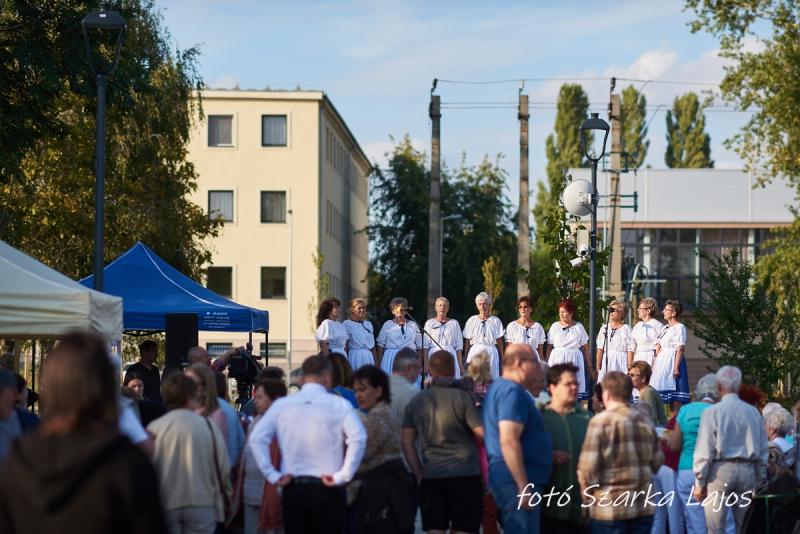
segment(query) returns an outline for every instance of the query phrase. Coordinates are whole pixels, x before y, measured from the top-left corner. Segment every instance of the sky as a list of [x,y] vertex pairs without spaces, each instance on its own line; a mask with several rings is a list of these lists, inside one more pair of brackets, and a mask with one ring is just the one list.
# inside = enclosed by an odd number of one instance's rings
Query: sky
[[[430,153],[429,101],[433,78],[440,79],[436,91],[442,101],[442,157],[448,168],[476,164],[487,154],[491,159],[502,153],[501,165],[508,171],[509,198],[517,204],[519,169],[519,128],[516,105],[522,79],[555,79],[523,83],[531,103],[530,172],[533,198],[536,180],[546,180],[545,137],[552,132],[558,89],[567,80],[584,85],[593,110],[606,117],[611,77],[654,81],[616,82],[619,91],[631,82],[647,97],[650,147],[645,165],[664,169],[665,116],[675,97],[686,92],[713,91],[724,75],[725,60],[718,56],[718,41],[704,33],[692,34],[688,26],[693,13],[684,11],[682,2],[674,0],[648,0],[607,2],[570,0],[418,1],[297,0],[289,2],[258,0],[155,0],[175,46],[182,49],[198,45],[200,74],[210,88],[325,90],[371,161],[384,165],[392,140],[408,134],[417,148]],[[722,145],[749,119],[750,113],[735,111],[718,99],[706,116],[713,160],[717,168],[741,168],[740,158]],[[502,103],[486,109],[455,109],[446,105],[462,102]],[[492,84],[453,84],[444,81],[512,81]]]

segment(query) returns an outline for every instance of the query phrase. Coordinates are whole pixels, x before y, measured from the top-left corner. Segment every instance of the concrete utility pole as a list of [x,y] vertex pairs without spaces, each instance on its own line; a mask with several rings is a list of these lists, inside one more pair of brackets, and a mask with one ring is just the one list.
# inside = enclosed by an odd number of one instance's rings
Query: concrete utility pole
[[[529,243],[530,237],[529,224],[529,122],[528,95],[523,94],[520,88],[518,114],[520,126],[520,176],[518,225],[519,229],[518,238],[518,251],[517,268],[530,273],[530,256]],[[518,275],[517,284],[517,298],[529,293],[527,278]]]
[[608,275],[610,296],[614,298],[620,298],[624,297],[622,282],[622,265],[623,261],[621,235],[621,223],[620,172],[622,168],[622,154],[623,150],[622,139],[621,102],[619,94],[612,93],[610,107],[611,139],[611,153],[610,164],[611,168],[609,205],[612,209],[610,232],[610,238],[612,249]]
[[440,178],[441,174],[440,149],[440,121],[441,117],[440,96],[431,94],[431,99],[429,107],[429,114],[432,124],[431,161],[430,201],[429,222],[427,308],[427,317],[432,317],[434,313],[434,302],[442,293],[442,232]]

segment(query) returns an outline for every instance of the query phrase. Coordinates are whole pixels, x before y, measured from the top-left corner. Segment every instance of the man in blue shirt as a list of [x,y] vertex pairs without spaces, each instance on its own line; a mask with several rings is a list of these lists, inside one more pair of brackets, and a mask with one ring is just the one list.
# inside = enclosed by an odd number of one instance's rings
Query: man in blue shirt
[[502,377],[496,380],[489,389],[483,408],[485,443],[489,461],[489,484],[500,512],[504,530],[508,534],[538,534],[540,530],[541,503],[540,491],[548,482],[552,466],[552,444],[550,436],[545,430],[542,417],[536,408],[534,400],[527,390],[543,375],[543,369],[530,347],[524,344],[513,344],[508,346],[502,358]]

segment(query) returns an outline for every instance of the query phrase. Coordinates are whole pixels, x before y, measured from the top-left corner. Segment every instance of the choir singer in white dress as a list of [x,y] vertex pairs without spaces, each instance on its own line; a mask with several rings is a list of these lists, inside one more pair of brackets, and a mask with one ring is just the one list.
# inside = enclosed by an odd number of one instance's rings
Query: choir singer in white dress
[[634,361],[645,361],[652,367],[654,366],[655,352],[656,350],[655,341],[662,333],[665,327],[661,322],[654,318],[657,308],[657,301],[651,297],[646,297],[640,302],[638,308],[638,315],[640,320],[632,329],[632,335],[634,340],[634,344],[632,348],[634,352]]
[[678,319],[682,311],[682,304],[677,300],[667,300],[663,309],[663,314],[668,326],[655,341],[656,351],[655,365],[650,383],[659,393],[664,403],[670,403],[673,411],[677,412],[680,404],[685,404],[689,402],[689,385],[686,362],[684,353],[687,340],[687,329]]
[[568,363],[576,366],[580,370],[577,374],[579,386],[579,401],[588,399],[586,372],[588,368],[591,379],[595,379],[596,373],[589,356],[588,343],[588,336],[582,324],[573,320],[573,316],[576,310],[574,303],[568,299],[564,299],[559,304],[559,321],[552,324],[547,334],[548,350],[548,365],[552,367],[557,364]]
[[376,341],[377,346],[376,350],[378,365],[391,377],[395,355],[403,348],[410,348],[419,352],[421,341],[418,327],[415,322],[406,321],[406,313],[408,309],[408,301],[404,298],[398,297],[391,300],[389,307],[394,317],[383,324]]
[[365,365],[375,365],[375,341],[372,323],[366,320],[366,300],[362,298],[356,298],[351,300],[351,314],[350,319],[344,321],[343,324],[348,335],[348,360],[351,366],[354,371]]
[[531,297],[527,296],[522,296],[517,300],[518,307],[519,319],[510,323],[506,326],[505,337],[506,343],[520,343],[529,345],[533,349],[534,355],[541,360],[544,356],[544,349],[546,342],[546,334],[541,324],[532,320],[532,313],[533,309]]
[[337,321],[340,315],[341,305],[340,301],[335,298],[330,298],[323,301],[320,305],[316,319],[317,323],[316,338],[320,347],[320,352],[323,356],[327,356],[332,353],[338,353],[346,357],[346,346],[348,338],[347,332],[344,326]]
[[627,303],[623,300],[614,300],[609,307],[614,311],[609,311],[610,316],[608,324],[602,326],[596,340],[597,346],[596,360],[598,364],[598,381],[600,381],[607,372],[616,371],[627,374],[628,369],[633,362],[634,354],[632,350],[633,342],[631,327],[624,323],[627,312]]
[[463,337],[465,341],[463,350],[467,354],[465,363],[469,363],[474,355],[485,351],[489,356],[490,369],[493,379],[498,378],[500,373],[500,364],[503,353],[503,337],[504,331],[502,323],[499,318],[490,314],[492,299],[486,292],[481,292],[474,298],[479,313],[469,318],[466,323],[463,330]]
[[438,297],[435,302],[436,317],[426,321],[422,335],[422,354],[425,367],[425,374],[428,374],[428,355],[442,349],[453,355],[455,366],[455,378],[460,378],[464,371],[462,357],[462,332],[458,321],[447,317],[449,309],[449,300],[444,297]]

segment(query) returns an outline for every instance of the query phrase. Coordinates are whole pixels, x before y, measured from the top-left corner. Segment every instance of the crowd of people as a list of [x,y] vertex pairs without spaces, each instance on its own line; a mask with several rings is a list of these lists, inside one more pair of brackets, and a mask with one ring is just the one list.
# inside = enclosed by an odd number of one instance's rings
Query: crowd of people
[[[339,323],[340,303],[333,298],[322,303],[318,317],[320,352],[303,361],[301,390],[289,396],[283,370],[269,366],[260,372],[252,398],[238,413],[229,402],[224,371],[233,351],[213,360],[202,346],[190,349],[186,369],[161,372],[155,364],[157,345],[147,340],[140,345],[140,361],[126,372],[120,397],[116,370],[103,342],[89,334],[75,333],[61,339],[47,357],[42,376],[42,422],[22,406],[20,382],[9,370],[0,373],[0,532],[123,532],[215,533],[240,527],[246,533],[413,533],[419,522],[426,532],[494,532],[733,533],[764,521],[758,492],[797,494],[796,417],[776,402],[756,407],[741,398],[742,372],[729,365],[701,378],[688,402],[680,302],[668,301],[664,308],[667,327],[654,319],[655,301],[643,300],[638,310],[641,321],[631,328],[624,324],[625,302],[614,301],[608,323],[598,332],[597,370],[588,355],[586,330],[573,317],[575,309],[569,300],[559,303],[559,320],[547,330],[531,319],[531,299],[519,298],[520,318],[505,327],[492,315],[489,295],[476,297],[477,312],[462,329],[448,314],[449,303],[443,298],[436,300],[436,316],[421,329],[407,317],[407,301],[397,298],[391,304],[393,316],[374,337],[362,299],[352,301],[350,320]],[[777,532],[798,519],[796,499],[784,502]]]

